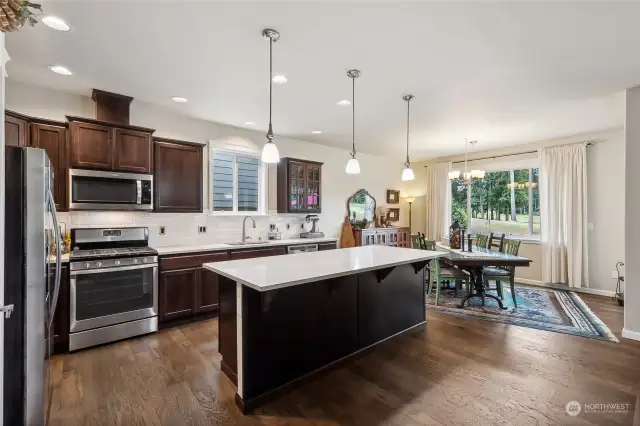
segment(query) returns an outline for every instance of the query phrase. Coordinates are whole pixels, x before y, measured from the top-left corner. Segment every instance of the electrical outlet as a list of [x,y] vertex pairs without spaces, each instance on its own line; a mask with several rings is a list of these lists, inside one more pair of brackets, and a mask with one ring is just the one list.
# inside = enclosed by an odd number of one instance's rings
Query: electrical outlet
[[290,230],[290,225],[288,222],[286,225],[286,229],[289,230]]
[[207,229],[206,226],[198,226],[198,233],[201,234],[206,233]]
[[304,229],[304,223],[300,223],[300,228],[303,229]]
[[160,226],[159,229],[159,235],[165,235],[166,233],[166,227],[164,226]]
[[270,231],[273,232],[275,231],[276,227],[276,225],[274,224],[270,224]]
[[612,272],[611,270],[611,277],[612,279],[616,279],[617,281],[618,275],[617,271],[613,270]]

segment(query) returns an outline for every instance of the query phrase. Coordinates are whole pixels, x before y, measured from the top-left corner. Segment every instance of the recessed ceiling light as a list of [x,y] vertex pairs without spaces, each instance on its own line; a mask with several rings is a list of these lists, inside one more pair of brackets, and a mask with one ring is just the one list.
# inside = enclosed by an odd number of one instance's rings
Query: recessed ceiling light
[[59,65],[54,65],[49,67],[49,69],[55,73],[62,75],[68,76],[73,74],[69,69],[63,66]]
[[272,80],[276,84],[283,84],[287,82],[288,81],[286,77],[283,75],[275,75]]
[[257,123],[250,121],[246,121],[244,124],[248,126],[253,126]]
[[311,133],[315,135],[323,134],[322,133],[322,131],[320,130],[313,130]]
[[60,18],[51,15],[47,15],[41,19],[41,22],[54,30],[63,31],[65,32],[70,30],[70,26],[66,22]]
[[351,104],[352,103],[348,100],[342,100],[336,103],[341,106],[346,106]]
[[175,97],[170,98],[174,101],[178,103],[185,103],[189,101],[186,98],[177,96],[173,96]]

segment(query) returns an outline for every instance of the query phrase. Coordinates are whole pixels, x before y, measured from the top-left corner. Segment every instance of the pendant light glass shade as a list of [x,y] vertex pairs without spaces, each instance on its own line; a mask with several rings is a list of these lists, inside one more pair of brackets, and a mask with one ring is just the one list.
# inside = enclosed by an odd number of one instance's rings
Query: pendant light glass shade
[[349,174],[359,174],[360,172],[360,168],[358,160],[354,157],[350,159],[349,159],[346,166],[346,173]]
[[350,154],[352,158],[348,160],[347,164],[345,169],[347,174],[360,174],[360,168],[358,160],[355,158],[356,154],[355,143],[355,79],[359,77],[361,71],[354,69],[347,71],[347,76],[352,79],[352,98],[351,102],[352,108],[352,150]]
[[411,167],[407,167],[403,169],[402,174],[402,181],[411,181],[415,179],[415,176],[413,171]]
[[272,125],[272,91],[273,81],[272,50],[273,44],[279,39],[280,35],[276,30],[270,29],[266,29],[261,32],[263,37],[269,40],[269,59],[270,63],[269,66],[270,70],[269,83],[270,88],[269,93],[269,125],[266,137],[268,141],[263,148],[261,158],[262,162],[267,163],[278,163],[280,158],[278,150],[274,142],[274,135]]
[[412,94],[403,96],[403,100],[407,102],[407,125],[406,148],[406,155],[405,168],[403,169],[401,177],[403,181],[411,181],[415,179],[414,173],[411,167],[409,156],[409,145],[410,113],[410,101],[415,98]]
[[278,149],[276,145],[271,141],[269,141],[263,146],[261,158],[261,161],[265,163],[278,163],[280,158]]

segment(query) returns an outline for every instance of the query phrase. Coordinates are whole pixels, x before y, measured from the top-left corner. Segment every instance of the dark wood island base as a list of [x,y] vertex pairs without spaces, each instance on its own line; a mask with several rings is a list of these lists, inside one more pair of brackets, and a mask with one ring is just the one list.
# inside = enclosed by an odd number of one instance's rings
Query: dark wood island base
[[245,414],[295,386],[337,365],[361,355],[374,346],[395,336],[425,330],[424,269],[428,261],[423,260],[358,273],[265,291],[259,291],[220,275],[219,280],[219,350],[222,356],[222,371],[237,385],[236,404]]

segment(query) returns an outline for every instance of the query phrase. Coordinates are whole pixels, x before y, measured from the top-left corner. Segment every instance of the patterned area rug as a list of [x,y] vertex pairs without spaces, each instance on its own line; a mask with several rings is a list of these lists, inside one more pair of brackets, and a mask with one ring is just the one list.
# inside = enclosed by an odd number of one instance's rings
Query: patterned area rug
[[[500,309],[496,301],[491,299],[486,299],[484,308],[480,298],[473,298],[471,306],[466,305],[462,310],[458,307],[465,293],[464,287],[458,295],[451,289],[441,288],[439,304],[435,307],[435,290],[427,299],[426,308],[454,315],[465,317],[481,318],[486,320],[597,339],[619,342],[611,331],[588,307],[585,303],[575,292],[520,285],[515,285],[517,306],[514,306],[509,286],[504,286],[504,298],[503,303],[508,309]],[[495,295],[495,289],[489,292]]]

